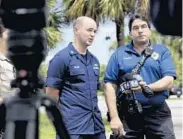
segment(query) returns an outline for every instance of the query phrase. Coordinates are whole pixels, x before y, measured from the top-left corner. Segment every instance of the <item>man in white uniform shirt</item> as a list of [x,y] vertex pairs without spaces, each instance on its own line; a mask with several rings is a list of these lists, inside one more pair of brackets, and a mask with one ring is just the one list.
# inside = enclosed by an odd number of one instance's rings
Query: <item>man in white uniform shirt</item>
[[[1,22],[0,23],[0,104],[1,104],[4,98],[8,96],[13,92],[14,92],[12,88],[11,87],[11,82],[14,78],[15,80],[15,70],[10,60],[6,57],[7,53],[7,49],[6,44],[7,44],[6,42],[8,29],[7,31],[3,26]],[[0,121],[4,115],[4,114],[2,110],[0,110]],[[0,139],[3,139],[4,135],[3,136],[3,131],[0,131]],[[0,124],[2,124],[1,122],[3,122],[1,121]],[[3,121],[4,122],[4,119]]]

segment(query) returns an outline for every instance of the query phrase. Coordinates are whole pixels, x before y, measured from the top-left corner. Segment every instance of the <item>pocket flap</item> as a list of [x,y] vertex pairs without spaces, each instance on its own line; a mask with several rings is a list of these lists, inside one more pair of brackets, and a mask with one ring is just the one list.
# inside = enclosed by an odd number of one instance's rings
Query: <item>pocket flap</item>
[[70,75],[81,75],[85,74],[85,73],[84,69],[70,69]]
[[94,69],[94,71],[95,75],[99,76],[99,70],[98,69]]

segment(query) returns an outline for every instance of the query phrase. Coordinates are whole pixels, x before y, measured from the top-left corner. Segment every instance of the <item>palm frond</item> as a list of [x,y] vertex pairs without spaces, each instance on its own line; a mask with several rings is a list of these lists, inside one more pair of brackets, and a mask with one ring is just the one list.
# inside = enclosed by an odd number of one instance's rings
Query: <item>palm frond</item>
[[107,17],[111,18],[109,19],[113,19],[115,18],[120,19],[122,15],[123,17],[124,13],[124,0],[114,0],[116,1],[112,0],[100,0],[99,7],[101,9],[102,13],[101,12],[102,16]]
[[50,8],[55,6],[56,4],[56,0],[47,0],[47,6]]
[[61,41],[61,32],[56,29],[57,28],[51,27],[47,27],[45,30],[47,36],[47,40],[49,48],[52,48],[50,49],[54,48],[56,43],[60,41]]

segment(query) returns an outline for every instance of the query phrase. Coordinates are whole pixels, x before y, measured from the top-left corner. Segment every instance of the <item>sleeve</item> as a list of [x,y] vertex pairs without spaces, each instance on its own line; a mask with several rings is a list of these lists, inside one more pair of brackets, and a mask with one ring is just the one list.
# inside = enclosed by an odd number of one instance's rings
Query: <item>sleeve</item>
[[50,61],[47,73],[46,84],[45,86],[48,87],[57,88],[55,89],[61,90],[63,86],[64,82],[64,75],[66,68],[66,63],[64,62],[65,60],[63,59],[66,59],[60,56],[57,56],[55,57]]
[[168,76],[173,76],[175,80],[176,78],[176,71],[174,63],[169,50],[168,49],[167,47],[163,54],[161,60],[161,65],[160,66],[162,74],[163,77]]
[[108,63],[104,76],[104,83],[110,82],[111,83],[117,84],[118,77],[119,67],[118,63],[117,52],[115,52],[111,57]]

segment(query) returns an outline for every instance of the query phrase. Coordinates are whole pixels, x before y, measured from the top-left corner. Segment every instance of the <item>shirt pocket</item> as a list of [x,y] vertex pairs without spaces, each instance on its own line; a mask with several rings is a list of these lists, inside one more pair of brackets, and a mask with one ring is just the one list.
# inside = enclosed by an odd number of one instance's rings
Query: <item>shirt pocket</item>
[[94,80],[98,81],[99,79],[99,74],[100,74],[98,69],[94,69],[94,76],[95,74]]
[[15,79],[15,75],[13,69],[14,68],[10,65],[7,66],[6,64],[4,67],[0,67],[2,68],[0,72],[0,79],[3,81],[10,81],[14,79]]
[[70,68],[70,82],[77,83],[86,81],[85,80],[85,70],[80,68],[75,68],[72,66],[68,67]]
[[94,69],[94,73],[96,77],[97,75],[99,78],[99,70],[98,69]]

